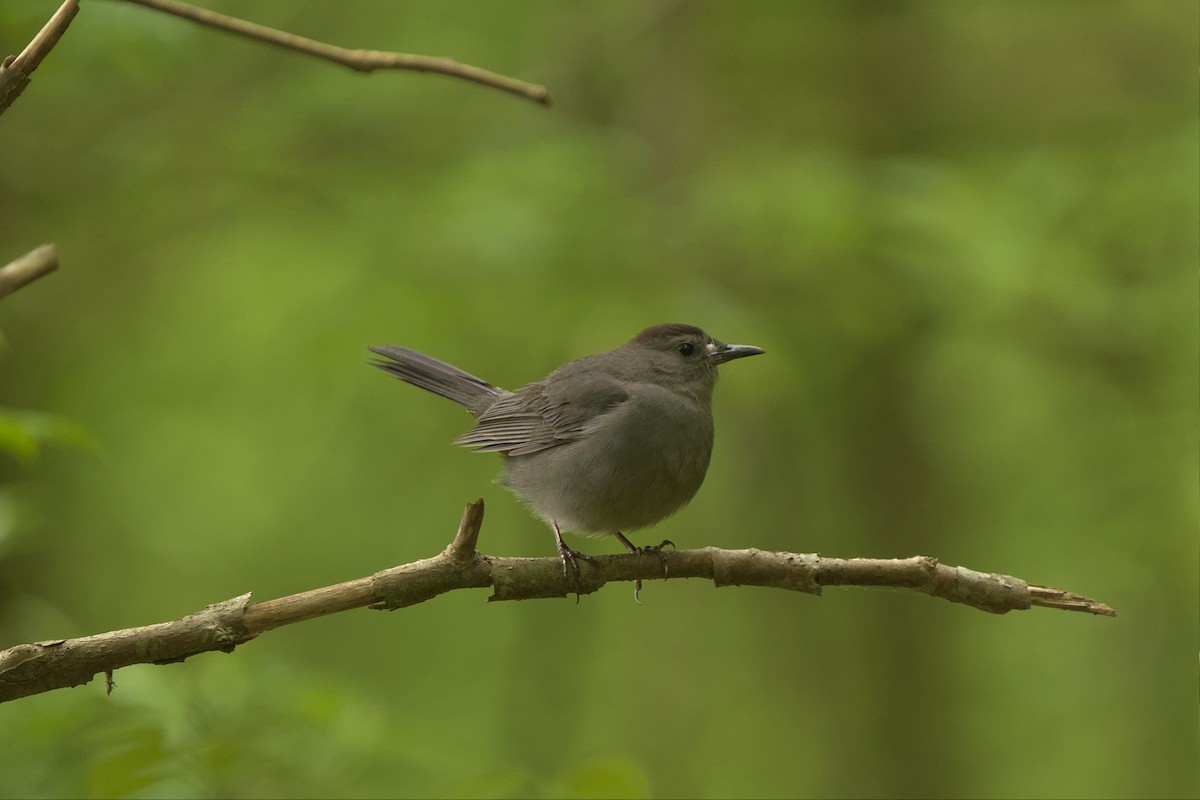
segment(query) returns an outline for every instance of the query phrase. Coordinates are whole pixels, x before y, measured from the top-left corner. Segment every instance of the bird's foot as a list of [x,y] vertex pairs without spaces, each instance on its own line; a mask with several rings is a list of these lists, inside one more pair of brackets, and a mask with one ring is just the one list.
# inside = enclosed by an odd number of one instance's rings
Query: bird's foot
[[570,578],[573,575],[577,583],[580,577],[580,570],[577,561],[578,558],[594,566],[599,562],[597,558],[572,549],[561,542],[558,549],[564,577]]
[[[580,586],[580,571],[577,559],[581,559],[595,566],[597,562],[597,558],[572,549],[564,542],[557,524],[553,524],[552,528],[555,535],[557,548],[562,566],[564,578],[570,579],[573,575],[576,588]],[[580,596],[576,590],[576,598],[578,604]]]
[[[675,550],[675,545],[671,540],[665,539],[658,545],[640,547],[635,545],[621,533],[617,531],[616,536],[624,545],[630,553],[640,556],[644,554],[653,554],[657,556],[662,567],[664,580],[669,577],[668,565],[662,549],[668,545]],[[635,602],[640,604],[640,591],[642,587],[642,579],[635,579]]]
[[629,539],[617,531],[616,536],[631,554],[639,555],[646,554],[652,554],[658,557],[663,570],[663,578],[665,579],[669,577],[668,565],[663,551],[665,547],[669,546],[673,549],[677,549],[674,542],[668,539],[664,539],[660,544],[651,546],[640,547],[633,544]]
[[652,553],[658,557],[662,566],[664,580],[669,577],[668,565],[663,551],[665,547],[670,546],[671,549],[676,550],[676,546],[674,542],[668,539],[664,539],[660,544],[656,545],[639,548],[640,553]]

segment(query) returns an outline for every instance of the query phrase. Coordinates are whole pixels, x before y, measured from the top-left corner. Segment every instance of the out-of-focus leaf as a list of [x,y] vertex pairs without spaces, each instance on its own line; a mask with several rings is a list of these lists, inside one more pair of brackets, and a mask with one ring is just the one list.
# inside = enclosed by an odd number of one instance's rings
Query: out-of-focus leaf
[[94,451],[98,449],[98,442],[85,427],[73,420],[57,415],[41,412],[0,408],[0,451],[6,452],[22,461],[30,461],[36,458],[45,445],[54,444]]
[[610,759],[588,761],[572,768],[564,777],[562,796],[582,800],[602,800],[609,798],[616,800],[638,800],[651,797],[648,777],[642,769],[630,761]]

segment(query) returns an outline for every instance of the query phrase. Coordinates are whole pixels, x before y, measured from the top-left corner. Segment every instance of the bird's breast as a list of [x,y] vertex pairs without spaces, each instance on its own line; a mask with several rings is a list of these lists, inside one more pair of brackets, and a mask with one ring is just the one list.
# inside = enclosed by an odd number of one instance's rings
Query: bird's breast
[[710,404],[656,387],[631,387],[627,400],[585,424],[579,439],[531,455],[508,458],[506,484],[539,515],[577,533],[608,533],[633,530],[652,525],[685,505],[701,486],[709,463],[714,439]]

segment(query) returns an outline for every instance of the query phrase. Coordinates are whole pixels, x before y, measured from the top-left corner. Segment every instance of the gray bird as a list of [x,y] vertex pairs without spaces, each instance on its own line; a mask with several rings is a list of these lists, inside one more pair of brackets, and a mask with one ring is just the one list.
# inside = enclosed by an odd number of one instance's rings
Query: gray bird
[[390,360],[371,363],[402,380],[462,405],[476,418],[476,425],[454,442],[484,452],[499,452],[507,471],[497,482],[507,487],[552,528],[565,573],[569,564],[578,576],[576,557],[592,559],[567,547],[561,535],[562,530],[588,535],[614,535],[633,553],[658,549],[635,547],[623,533],[655,524],[687,504],[700,488],[709,464],[714,434],[711,404],[719,364],[765,352],[758,347],[720,343],[697,327],[681,324],[651,326],[617,349],[569,362],[542,379],[511,393],[428,355],[400,346],[369,347],[371,351]]

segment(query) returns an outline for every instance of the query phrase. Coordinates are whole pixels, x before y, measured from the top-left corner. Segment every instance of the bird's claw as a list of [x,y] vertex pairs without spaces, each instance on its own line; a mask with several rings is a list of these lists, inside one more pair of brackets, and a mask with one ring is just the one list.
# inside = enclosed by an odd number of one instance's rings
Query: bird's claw
[[578,564],[577,559],[581,559],[593,565],[597,565],[597,558],[572,549],[564,545],[559,550],[560,559],[564,578],[570,578],[573,573],[576,583],[580,578],[580,570]]
[[[668,565],[662,549],[668,545],[675,550],[675,545],[671,540],[665,539],[657,545],[642,547],[633,544],[629,539],[619,532],[615,535],[627,549],[629,553],[638,556],[649,553],[657,556],[663,569],[663,578],[667,579],[669,575]],[[642,587],[642,581],[639,577],[635,582],[635,602],[640,604],[640,591]]]
[[580,601],[580,594],[579,589],[581,581],[580,569],[577,560],[581,559],[595,566],[598,562],[595,557],[571,549],[559,537],[557,547],[559,553],[564,579],[570,580],[573,574],[574,580],[577,605]]
[[673,549],[677,549],[673,541],[665,538],[660,544],[651,546],[637,547],[632,551],[639,555],[649,553],[657,556],[662,567],[664,580],[669,577],[669,570],[667,561],[663,552],[664,547],[670,546]]
[[576,598],[578,604],[580,597],[578,589],[580,585],[580,570],[576,559],[582,559],[595,566],[597,562],[596,558],[571,549],[563,539],[557,522],[550,522],[556,541],[556,547],[560,557],[564,578],[569,580],[573,572],[576,588]]

